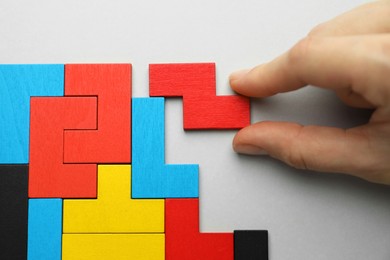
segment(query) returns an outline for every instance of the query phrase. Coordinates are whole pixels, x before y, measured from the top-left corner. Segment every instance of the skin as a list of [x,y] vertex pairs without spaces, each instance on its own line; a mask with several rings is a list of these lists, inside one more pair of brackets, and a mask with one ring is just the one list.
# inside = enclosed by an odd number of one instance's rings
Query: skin
[[346,129],[318,126],[305,126],[290,122],[259,122],[240,130],[233,140],[233,149],[239,153],[255,155],[270,155],[296,168],[327,172],[350,174],[372,182],[390,185],[390,0],[366,4],[315,27],[308,35],[285,53],[270,62],[255,67],[249,70],[241,70],[230,75],[230,85],[237,92],[245,96],[263,98],[299,89],[309,84],[334,91],[342,101],[351,106],[361,108],[371,108],[375,110],[368,123],[354,128]]

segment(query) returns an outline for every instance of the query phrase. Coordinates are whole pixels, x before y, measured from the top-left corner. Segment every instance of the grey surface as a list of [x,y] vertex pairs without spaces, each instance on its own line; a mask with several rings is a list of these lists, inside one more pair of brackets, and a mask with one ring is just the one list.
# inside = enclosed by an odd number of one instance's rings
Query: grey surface
[[[148,96],[147,64],[154,62],[191,62],[212,61],[217,63],[218,94],[230,94],[227,78],[231,71],[264,62],[283,52],[307,33],[313,26],[363,2],[358,0],[339,0],[265,1],[261,0],[219,1],[206,0],[190,1],[181,0],[127,1],[90,0],[84,1],[31,1],[1,0],[0,5],[0,63],[11,63],[131,62],[134,66],[133,96]],[[332,174],[322,174],[295,170],[267,157],[254,158],[233,153],[230,146],[235,131],[183,132],[181,99],[173,99],[166,102],[166,151],[168,163],[200,163],[201,231],[231,231],[235,229],[268,229],[270,233],[270,260],[296,259],[303,260],[321,259],[390,260],[390,188],[372,184],[354,178]],[[293,93],[285,94],[264,100],[252,101],[252,122],[263,120],[285,120],[303,123],[348,127],[360,124],[367,120],[369,113],[346,108],[329,92],[310,87]]]

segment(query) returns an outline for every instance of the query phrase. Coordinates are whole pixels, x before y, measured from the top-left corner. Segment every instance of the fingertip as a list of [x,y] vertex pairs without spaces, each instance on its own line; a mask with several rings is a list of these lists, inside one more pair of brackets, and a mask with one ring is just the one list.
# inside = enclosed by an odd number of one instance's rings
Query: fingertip
[[272,96],[283,90],[279,91],[277,87],[282,84],[278,82],[283,77],[279,75],[283,72],[282,68],[279,68],[281,63],[277,58],[276,62],[264,63],[256,66],[251,69],[247,70],[242,70],[232,73],[230,77],[230,84],[233,90],[242,95],[251,97],[255,97],[259,98]]
[[250,70],[248,69],[242,69],[244,70],[239,70],[234,72],[230,74],[229,79],[230,85],[232,88],[234,90],[238,92],[239,92],[239,90],[242,85],[243,78],[247,75]]
[[237,80],[241,78],[247,74],[250,70],[251,69],[241,69],[243,70],[239,70],[234,72],[230,74],[230,80],[233,81]]
[[251,135],[248,131],[250,132],[252,128],[251,125],[240,130],[235,136],[232,143],[233,149],[236,153],[250,155],[268,155],[268,152],[261,147],[257,145],[252,140],[253,137]]
[[234,145],[234,150],[236,153],[250,155],[268,155],[268,153],[263,149],[257,146],[248,144],[239,144],[235,146]]

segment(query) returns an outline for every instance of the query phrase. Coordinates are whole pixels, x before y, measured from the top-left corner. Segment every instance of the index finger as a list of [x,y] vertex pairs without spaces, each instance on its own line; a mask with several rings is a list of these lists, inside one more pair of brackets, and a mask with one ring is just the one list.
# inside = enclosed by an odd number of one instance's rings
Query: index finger
[[357,94],[365,98],[368,102],[376,107],[384,106],[390,102],[390,83],[388,79],[390,72],[390,52],[386,51],[390,49],[390,34],[382,34],[378,35],[370,35],[335,37],[306,37],[286,53],[269,63],[258,66],[249,71],[232,74],[230,80],[231,87],[237,92],[244,95],[254,97],[266,97],[281,93],[295,90],[310,84],[320,87]]

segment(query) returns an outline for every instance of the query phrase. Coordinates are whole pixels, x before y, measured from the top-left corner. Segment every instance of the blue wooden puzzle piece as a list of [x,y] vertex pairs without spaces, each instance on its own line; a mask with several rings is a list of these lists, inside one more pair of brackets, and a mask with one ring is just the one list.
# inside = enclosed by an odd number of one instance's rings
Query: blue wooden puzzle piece
[[0,164],[23,164],[28,163],[29,132],[30,100],[30,96],[62,96],[64,92],[64,65],[0,65],[0,159]]
[[28,231],[27,254],[27,260],[52,260],[61,259],[62,237],[62,199],[29,199],[28,222]]
[[164,134],[165,128],[164,115],[165,111],[164,104],[164,98],[132,98],[132,198],[195,198],[199,196],[198,184],[198,165],[165,165],[165,149]]

